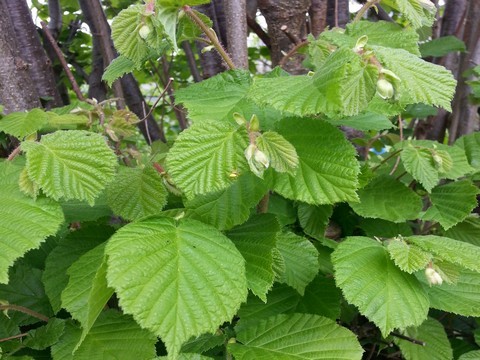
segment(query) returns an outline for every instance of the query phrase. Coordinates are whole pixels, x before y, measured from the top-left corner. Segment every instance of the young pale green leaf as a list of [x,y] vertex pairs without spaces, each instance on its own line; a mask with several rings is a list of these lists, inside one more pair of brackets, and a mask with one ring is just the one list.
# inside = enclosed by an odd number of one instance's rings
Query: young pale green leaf
[[356,213],[364,217],[371,218],[378,218],[398,223],[417,218],[422,208],[422,203],[421,198],[410,189],[400,182],[389,176],[383,175],[377,177],[368,183],[368,185],[358,191],[360,202],[351,202],[350,205]]
[[475,214],[466,218],[465,220],[450,228],[444,233],[446,237],[454,239],[475,245],[480,247],[480,218]]
[[62,308],[61,297],[62,292],[67,285],[69,280],[67,273],[67,269],[84,254],[109,238],[113,233],[113,228],[106,226],[85,226],[80,229],[70,233],[51,251],[45,262],[45,270],[42,276],[42,280],[47,295],[54,311],[56,314]]
[[432,308],[465,316],[471,316],[480,317],[480,308],[478,305],[480,302],[480,272],[463,269],[454,285],[445,282],[441,285],[430,286],[425,278],[424,273],[420,272],[418,276],[422,282],[430,300],[430,305]]
[[287,233],[279,234],[277,238],[277,247],[283,259],[285,266],[285,271],[279,276],[278,281],[293,287],[303,296],[306,287],[315,277],[317,274],[319,269],[318,258],[318,252],[311,242],[305,238],[294,234],[294,233],[289,232]]
[[176,185],[184,192],[188,199],[195,195],[218,191],[226,188],[232,184],[237,176],[247,170],[248,166],[244,152],[248,145],[248,135],[245,127],[221,122],[204,122],[194,124],[188,129],[182,132],[176,140],[167,157],[167,163],[168,171]]
[[480,192],[478,188],[468,180],[461,180],[458,181],[435,187],[432,191],[429,197],[432,204],[427,210],[422,217],[422,219],[432,221],[438,221],[442,226],[446,230],[464,220],[472,211],[477,205],[477,194]]
[[303,359],[326,359],[347,360],[361,359],[363,350],[354,334],[345,328],[338,325],[332,320],[317,315],[307,314],[281,314],[260,320],[241,321],[236,328],[238,344],[228,344],[228,350],[232,352],[236,359],[240,360],[259,359],[276,359],[280,360]]
[[160,175],[150,164],[143,168],[137,168],[121,167],[115,179],[109,185],[107,189],[107,201],[114,213],[128,220],[134,220],[146,216],[157,214],[161,211],[166,202],[167,194],[163,181]]
[[116,157],[101,135],[85,131],[59,131],[43,136],[40,142],[23,142],[21,146],[26,153],[28,174],[31,180],[38,184],[46,195],[57,200],[61,198],[70,199],[87,200],[90,205],[94,205],[94,200],[105,187],[114,178],[114,171],[117,164]]
[[287,141],[284,137],[277,133],[272,131],[267,131],[260,135],[256,140],[256,144],[260,150],[264,152],[270,161],[270,166],[278,172],[285,172],[294,175],[299,162],[297,153],[293,145]]
[[357,200],[356,189],[358,185],[357,179],[359,172],[359,165],[356,159],[356,152],[352,145],[346,140],[342,132],[325,122],[315,119],[286,118],[281,120],[278,127],[278,132],[295,147],[299,158],[299,163],[295,176],[282,173],[274,173],[274,190],[278,193],[287,198],[311,204],[331,204],[336,202]]
[[[179,15],[178,21],[177,32],[177,43],[181,43],[183,41],[188,41],[195,40],[202,35],[202,31],[194,21],[192,20],[190,16],[183,15]],[[208,27],[213,28],[213,22],[209,17],[202,13],[193,9],[192,10]],[[192,5],[190,1],[188,5]],[[205,2],[211,2],[209,0]]]
[[412,244],[408,244],[400,238],[394,238],[388,242],[387,249],[389,254],[391,258],[395,263],[401,270],[411,274],[412,273],[426,268],[428,264],[432,259],[432,254],[424,251],[420,248]]
[[80,322],[82,326],[82,334],[76,346],[74,351],[76,351],[87,335],[108,301],[113,294],[113,289],[108,287],[106,277],[107,266],[105,256],[105,243],[102,244],[82,255],[68,270],[69,279],[68,284],[62,293],[61,298],[63,307],[72,315],[72,317]]
[[416,245],[422,249],[433,254],[440,259],[450,262],[471,270],[480,272],[480,263],[478,260],[480,257],[480,247],[467,243],[440,236],[430,235],[424,236],[412,236],[404,239],[408,242]]
[[174,6],[159,6],[156,10],[157,14],[156,15],[156,19],[163,27],[164,33],[171,44],[173,46],[174,50],[178,50],[177,43],[177,29],[178,11],[178,7]]
[[130,73],[138,68],[138,66],[135,62],[124,56],[120,55],[111,62],[105,70],[104,74],[102,76],[102,80],[106,81],[109,86],[112,86],[113,82],[124,75]]
[[23,340],[22,345],[36,350],[42,350],[56,343],[64,332],[65,326],[65,320],[60,319],[56,318],[51,318],[48,322],[48,324],[35,329],[29,331],[27,337]]
[[384,67],[393,72],[400,78],[398,85],[399,101],[405,105],[417,103],[423,103],[442,107],[448,111],[451,111],[451,101],[455,92],[456,82],[451,72],[441,66],[427,62],[404,50],[400,49],[395,49],[378,46],[372,46],[373,50],[377,59],[381,62]]
[[394,328],[403,329],[409,326],[418,326],[426,319],[429,306],[429,302],[425,291],[420,283],[414,276],[400,270],[391,259],[386,249],[378,242],[369,238],[361,237],[351,237],[339,244],[331,256],[335,272],[336,285],[341,288],[345,298],[349,303],[358,307],[359,311],[378,326],[384,336],[388,335]]
[[259,214],[243,224],[234,228],[226,234],[233,242],[246,261],[246,270],[247,284],[250,290],[257,296],[265,302],[267,300],[266,295],[272,286],[274,279],[272,251],[276,243],[276,236],[281,227],[273,214]]
[[468,163],[478,171],[480,168],[480,133],[474,131],[474,133],[463,136],[456,140],[455,145],[456,145],[464,150],[466,155],[468,159]]
[[179,352],[182,344],[192,336],[198,336],[206,332],[214,332],[220,324],[231,319],[247,296],[247,284],[245,274],[245,261],[232,242],[216,229],[212,227],[191,219],[184,219],[178,223],[173,219],[158,216],[145,219],[127,225],[119,230],[110,239],[106,249],[108,257],[108,281],[110,286],[114,287],[120,299],[120,304],[125,312],[133,314],[137,322],[162,337],[170,356],[175,357]]
[[325,205],[315,206],[307,204],[301,203],[298,207],[297,213],[300,224],[306,234],[318,240],[324,237],[326,228],[330,217],[333,211],[333,207],[330,205]]
[[5,116],[0,119],[0,130],[8,134],[16,137],[22,139],[27,136],[33,134],[44,127],[48,122],[48,116],[43,110],[39,109],[33,109],[28,112],[14,112],[9,114]]
[[268,183],[251,173],[245,173],[238,178],[235,182],[225,189],[203,195],[199,195],[186,202],[186,208],[190,210],[204,222],[213,226],[221,230],[231,229],[233,226],[244,223],[249,217],[252,209],[268,191]]
[[417,147],[410,144],[405,144],[401,153],[401,158],[406,171],[416,180],[420,182],[429,193],[437,184],[439,180],[439,175],[432,156],[432,151],[429,149]]
[[451,360],[453,356],[452,348],[444,328],[440,322],[432,318],[429,318],[419,326],[415,328],[407,328],[403,334],[404,335],[413,339],[418,339],[424,342],[424,345],[416,344],[410,341],[401,339],[397,337],[394,338],[394,342],[398,345],[402,353],[403,357],[407,360],[432,359],[439,360]]
[[112,37],[115,47],[119,52],[119,53],[132,61],[137,67],[141,65],[142,61],[149,55],[149,49],[146,43],[139,34],[139,31],[142,25],[142,16],[143,6],[138,4],[129,7],[121,11],[118,15],[114,17],[111,28],[112,28]]
[[324,316],[334,320],[340,318],[341,309],[340,305],[342,300],[342,295],[340,290],[336,287],[334,279],[320,274],[305,288],[305,292],[303,297],[300,297],[295,312],[299,313],[314,314]]
[[347,126],[356,129],[364,131],[372,130],[379,131],[392,128],[394,126],[387,116],[385,115],[372,112],[365,112],[358,115],[353,116],[349,117],[344,117],[337,119],[324,119],[335,126]]
[[0,208],[0,283],[4,284],[8,282],[8,269],[14,262],[18,258],[22,256],[29,250],[37,248],[47,237],[55,234],[63,221],[63,215],[62,210],[59,204],[50,199],[44,198],[39,198],[35,201],[21,192],[15,184],[5,184],[0,187],[0,197],[2,200],[2,205]]
[[71,359],[74,360],[102,360],[108,357],[120,359],[153,359],[156,353],[155,348],[155,344],[157,340],[156,336],[143,329],[129,316],[124,315],[115,310],[108,310],[101,314],[77,351],[73,354],[74,349],[80,338],[81,334],[81,330],[71,322],[67,322],[66,326],[65,333],[58,343],[54,344],[51,349],[53,360]]
[[464,42],[455,36],[451,35],[452,36],[443,36],[427,42],[420,44],[420,51],[423,58],[430,57],[442,57],[452,52],[466,52],[466,47]]
[[396,7],[401,14],[408,20],[414,29],[420,28],[424,26],[428,27],[432,26],[435,19],[436,9],[435,5],[429,1],[432,6],[422,6],[422,0],[390,0],[390,2],[394,1],[393,2]]

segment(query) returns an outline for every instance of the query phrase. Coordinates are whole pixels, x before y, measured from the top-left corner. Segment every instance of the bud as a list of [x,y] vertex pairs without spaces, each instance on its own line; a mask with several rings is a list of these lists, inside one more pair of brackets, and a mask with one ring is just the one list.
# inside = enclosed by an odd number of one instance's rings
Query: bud
[[254,153],[257,148],[256,145],[252,144],[251,144],[246,148],[245,152],[245,156],[248,162],[249,161],[253,158]]
[[246,123],[246,119],[240,113],[236,112],[234,114],[233,112],[233,117],[237,124],[240,125],[245,125]]
[[260,150],[257,148],[254,153],[254,160],[265,167],[266,170],[269,166],[269,160],[265,153]]
[[384,99],[389,99],[393,97],[394,93],[394,88],[393,86],[388,80],[384,79],[379,79],[377,82],[377,91],[380,97]]
[[145,40],[151,32],[151,31],[150,27],[146,24],[144,24],[139,30],[139,34],[141,38]]
[[250,144],[245,151],[245,156],[249,165],[251,171],[258,177],[263,178],[263,174],[265,170],[269,167],[269,160],[265,153],[258,149],[255,144]]
[[427,267],[425,270],[425,275],[430,286],[435,285],[441,285],[443,282],[443,280],[439,273],[437,271],[430,267]]
[[259,121],[258,117],[254,114],[253,114],[250,120],[249,125],[249,130],[252,132],[258,132],[260,127]]
[[443,159],[436,151],[432,152],[432,158],[434,162],[436,170],[442,168],[443,163]]
[[368,41],[368,36],[364,35],[359,38],[358,39],[354,48],[354,51],[357,52],[363,50]]

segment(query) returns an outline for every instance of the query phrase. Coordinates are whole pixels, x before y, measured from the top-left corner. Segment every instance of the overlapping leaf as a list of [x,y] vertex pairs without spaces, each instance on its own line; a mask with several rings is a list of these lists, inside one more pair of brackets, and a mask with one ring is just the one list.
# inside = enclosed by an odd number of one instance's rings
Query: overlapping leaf
[[194,220],[184,219],[178,224],[174,219],[163,217],[152,217],[124,226],[110,240],[105,251],[108,256],[108,284],[114,287],[120,299],[120,304],[124,311],[132,314],[139,324],[160,336],[165,343],[170,356],[176,357],[183,342],[194,336],[198,336],[206,332],[214,332],[220,324],[231,319],[245,299],[247,294],[244,259],[232,242],[216,229]]
[[0,130],[6,133],[14,136],[20,139],[32,134],[39,130],[48,123],[48,116],[43,110],[39,109],[33,109],[28,112],[17,112],[11,113],[0,119]]
[[104,74],[102,76],[102,80],[106,81],[109,86],[112,86],[113,82],[117,79],[128,73],[132,72],[134,70],[138,67],[136,63],[128,58],[124,56],[120,55],[111,62],[105,70]]
[[480,133],[477,132],[460,137],[454,144],[458,146],[464,150],[468,159],[469,164],[476,169],[480,169]]
[[333,211],[333,207],[330,205],[326,205],[316,206],[305,204],[300,204],[298,207],[298,218],[301,226],[306,234],[316,239],[320,239],[324,237],[325,230],[327,226],[330,217]]
[[277,133],[272,131],[267,131],[257,137],[256,142],[258,149],[265,153],[270,162],[270,166],[278,172],[285,172],[294,175],[296,167],[298,166],[298,156],[294,147],[284,137]]
[[412,273],[419,270],[425,269],[430,261],[432,260],[432,254],[424,251],[420,248],[412,244],[407,243],[401,239],[393,239],[387,244],[387,249],[391,258],[400,269],[408,273]]
[[401,154],[401,158],[406,171],[422,184],[425,189],[429,192],[437,185],[439,179],[438,170],[436,169],[434,161],[432,157],[432,152],[428,149],[415,147],[412,145],[403,147]]
[[465,219],[465,220],[449,229],[445,233],[446,237],[469,243],[480,247],[480,219],[477,215],[473,215]]

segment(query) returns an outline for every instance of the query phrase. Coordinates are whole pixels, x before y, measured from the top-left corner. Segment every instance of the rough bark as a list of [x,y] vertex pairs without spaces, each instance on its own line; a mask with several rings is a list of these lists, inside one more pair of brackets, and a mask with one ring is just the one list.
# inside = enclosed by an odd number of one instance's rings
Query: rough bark
[[227,27],[227,36],[228,50],[236,67],[248,69],[247,33],[247,23],[246,0],[225,0],[224,7],[225,5],[225,11]]
[[107,97],[107,88],[105,84],[102,80],[103,70],[105,67],[103,58],[101,50],[101,45],[97,37],[93,37],[92,40],[93,45],[92,48],[92,70],[89,76],[88,83],[89,84],[88,95],[89,98],[93,98],[99,101],[99,102],[105,100]]
[[32,80],[29,73],[28,66],[20,56],[14,29],[8,13],[7,4],[8,0],[0,0],[0,96],[0,104],[4,106],[4,113],[26,110],[41,106],[38,95],[34,86],[32,86]]
[[328,3],[324,0],[312,0],[309,12],[310,28],[310,32],[316,37],[326,28],[327,24],[327,7]]
[[25,0],[19,0],[15,1],[5,1],[6,6],[15,32],[15,38],[17,42],[20,55],[28,67],[29,73],[38,94],[47,109],[63,105],[59,92],[57,91],[55,79],[50,60],[47,56],[43,48],[36,28],[34,24],[27,4]]
[[[306,29],[305,16],[310,6],[310,0],[258,0],[258,6],[265,18],[267,23],[269,36],[271,40],[271,51],[272,65],[277,66],[287,52],[288,53],[295,45],[292,39],[303,40],[306,36]],[[284,69],[294,74],[306,72],[302,66],[302,56],[294,56],[285,64]]]
[[59,33],[61,32],[62,26],[62,11],[61,7],[60,2],[59,0],[48,0],[48,4],[50,20],[48,24],[48,27],[54,38],[58,38]]

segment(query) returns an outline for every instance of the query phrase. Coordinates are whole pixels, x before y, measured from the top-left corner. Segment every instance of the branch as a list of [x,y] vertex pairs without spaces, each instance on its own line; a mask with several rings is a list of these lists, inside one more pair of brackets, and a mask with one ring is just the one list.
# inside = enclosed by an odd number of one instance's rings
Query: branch
[[297,44],[282,58],[278,64],[281,67],[283,67],[290,58],[301,48],[305,46],[309,45],[309,41],[307,40]]
[[257,22],[251,17],[247,15],[247,24],[250,29],[258,36],[269,49],[271,48],[271,41],[269,36]]
[[367,1],[358,12],[355,17],[353,21],[353,22],[357,22],[361,19],[368,9],[376,5],[380,0],[367,0]]
[[4,342],[15,339],[27,336],[29,334],[27,333],[23,333],[19,334],[12,336],[4,338],[2,338],[1,337],[0,342]]
[[21,312],[29,315],[43,321],[48,322],[49,318],[48,317],[37,312],[22,306],[10,304],[6,305],[0,305],[0,311],[3,310],[12,310]]
[[16,147],[9,156],[8,155],[7,161],[11,161],[19,154],[21,150],[21,146],[20,145]]
[[422,346],[426,346],[426,343],[423,341],[412,338],[395,332],[392,332],[391,335],[401,339],[406,340],[413,343],[414,344],[420,345]]

